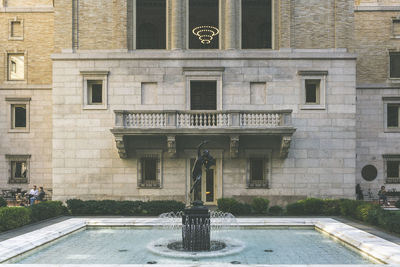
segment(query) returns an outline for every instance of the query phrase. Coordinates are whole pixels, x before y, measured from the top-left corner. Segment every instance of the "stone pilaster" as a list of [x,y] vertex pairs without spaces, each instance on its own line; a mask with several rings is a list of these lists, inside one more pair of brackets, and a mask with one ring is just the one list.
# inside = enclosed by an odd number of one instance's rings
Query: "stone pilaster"
[[224,9],[225,15],[224,26],[225,30],[224,41],[225,49],[233,49],[237,48],[236,45],[236,34],[237,30],[235,26],[236,24],[235,14],[236,12],[236,0],[226,0],[225,5],[225,11]]
[[171,35],[171,49],[173,50],[178,49],[182,49],[183,47],[183,29],[182,25],[184,24],[183,21],[184,14],[183,13],[183,5],[182,0],[171,0],[171,26],[170,28],[171,32],[170,37]]

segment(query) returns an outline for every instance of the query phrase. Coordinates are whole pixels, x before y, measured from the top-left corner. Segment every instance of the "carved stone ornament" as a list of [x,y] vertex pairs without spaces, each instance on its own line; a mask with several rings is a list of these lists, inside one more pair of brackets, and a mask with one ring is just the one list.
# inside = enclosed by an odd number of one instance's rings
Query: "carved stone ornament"
[[128,157],[126,150],[125,143],[123,137],[124,136],[115,136],[116,145],[120,158],[122,158],[124,159]]
[[172,158],[176,156],[176,143],[175,136],[171,135],[173,136],[167,136],[167,140],[168,154],[169,157]]
[[280,157],[283,158],[287,158],[289,152],[290,144],[292,139],[291,136],[282,136],[280,152]]
[[239,136],[231,136],[230,139],[230,154],[231,158],[236,158],[238,157],[239,149]]

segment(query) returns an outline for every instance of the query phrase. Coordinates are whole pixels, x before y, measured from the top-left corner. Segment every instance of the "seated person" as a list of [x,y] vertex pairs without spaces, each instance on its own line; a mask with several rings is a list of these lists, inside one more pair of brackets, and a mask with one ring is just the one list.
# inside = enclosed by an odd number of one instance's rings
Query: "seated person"
[[23,193],[17,193],[16,197],[16,201],[17,205],[21,206],[25,206],[25,199],[22,194]]
[[385,187],[386,186],[381,186],[381,188],[378,193],[379,198],[379,202],[381,200],[383,201],[383,205],[388,206],[389,204],[387,200],[386,192]]
[[29,193],[29,197],[30,205],[33,205],[34,204],[36,199],[37,199],[39,193],[35,184],[33,187],[33,189],[31,189]]
[[45,191],[44,193],[43,187],[39,187],[39,192],[37,197],[36,200],[40,202],[41,201],[43,201],[45,196]]

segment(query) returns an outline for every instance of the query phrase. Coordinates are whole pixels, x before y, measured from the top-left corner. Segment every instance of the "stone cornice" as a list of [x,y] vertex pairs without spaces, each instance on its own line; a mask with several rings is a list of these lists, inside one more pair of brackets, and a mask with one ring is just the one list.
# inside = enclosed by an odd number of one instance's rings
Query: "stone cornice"
[[62,60],[304,60],[308,59],[313,60],[355,60],[357,56],[353,53],[349,53],[344,49],[292,49],[270,50],[252,50],[248,49],[244,50],[238,49],[236,50],[211,50],[207,51],[189,50],[154,50],[150,51],[142,50],[125,51],[117,50],[103,50],[81,51],[74,53],[65,52],[58,54],[54,54],[50,57],[55,61]]
[[394,6],[378,6],[374,5],[376,6],[355,6],[354,11],[357,12],[371,12],[388,11],[393,12],[400,11],[400,5]]
[[54,7],[48,6],[44,6],[40,7],[0,7],[0,13],[54,13]]

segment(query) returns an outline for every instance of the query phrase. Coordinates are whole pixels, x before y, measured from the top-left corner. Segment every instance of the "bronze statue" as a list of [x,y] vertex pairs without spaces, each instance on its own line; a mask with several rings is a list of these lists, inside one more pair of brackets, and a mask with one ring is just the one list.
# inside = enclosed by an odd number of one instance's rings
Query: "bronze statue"
[[202,169],[203,165],[206,169],[207,172],[211,167],[215,165],[216,163],[215,159],[211,156],[208,150],[203,150],[202,154],[201,151],[201,147],[210,142],[208,141],[203,141],[198,145],[197,152],[197,158],[194,164],[192,171],[192,186],[190,192],[190,196],[193,201],[196,204],[200,204],[197,202],[201,202],[201,187]]

